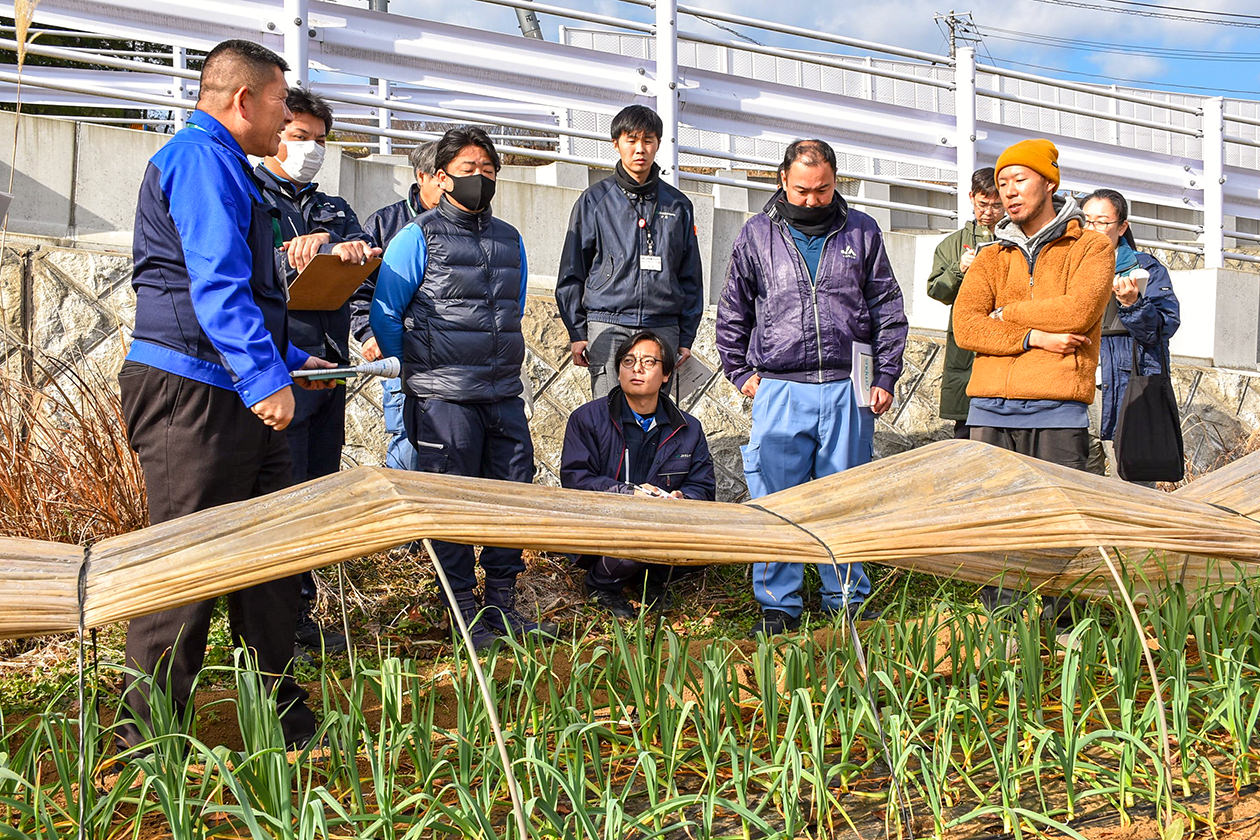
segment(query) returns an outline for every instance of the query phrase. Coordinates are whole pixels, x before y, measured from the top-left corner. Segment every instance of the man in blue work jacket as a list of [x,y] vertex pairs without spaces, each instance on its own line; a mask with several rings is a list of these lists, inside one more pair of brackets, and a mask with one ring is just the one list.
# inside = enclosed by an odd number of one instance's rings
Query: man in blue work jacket
[[[279,132],[288,118],[284,59],[251,41],[233,40],[216,45],[203,62],[198,105],[187,123],[149,162],[139,193],[133,243],[136,316],[132,344],[118,378],[130,445],[137,451],[144,474],[151,524],[282,489],[291,483],[291,461],[283,432],[295,413],[291,370],[332,366],[294,347],[288,340],[285,290],[272,256],[279,233],[263,199],[246,155],[275,154]],[[149,678],[124,677],[124,701],[133,716],[117,732],[124,745],[141,744],[150,725],[149,679],[160,684],[182,714],[202,664],[214,600],[197,602],[132,620],[127,632],[126,663]],[[308,694],[288,675],[298,603],[298,577],[288,576],[229,594],[228,611],[233,640],[253,650],[260,671],[275,692],[286,742],[301,746],[314,734],[316,721],[304,702]]]

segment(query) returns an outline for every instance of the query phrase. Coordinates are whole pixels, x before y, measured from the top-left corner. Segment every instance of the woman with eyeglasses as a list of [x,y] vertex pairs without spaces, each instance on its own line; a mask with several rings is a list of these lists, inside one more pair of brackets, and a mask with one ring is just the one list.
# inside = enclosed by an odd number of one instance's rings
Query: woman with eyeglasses
[[1119,409],[1133,365],[1133,342],[1137,341],[1137,357],[1141,376],[1159,373],[1168,354],[1168,342],[1180,324],[1179,304],[1167,269],[1151,255],[1137,251],[1128,219],[1128,203],[1118,191],[1100,188],[1084,198],[1082,204],[1086,227],[1105,234],[1117,251],[1113,296],[1104,315],[1100,351],[1100,371],[1102,395],[1102,415],[1100,437],[1107,442],[1113,441]]
[[[560,474],[562,487],[659,498],[667,505],[671,499],[714,500],[716,487],[714,468],[703,429],[696,418],[678,408],[667,396],[664,389],[674,371],[675,357],[670,345],[654,332],[645,329],[624,340],[613,356],[619,383],[606,397],[596,398],[571,413],[565,433]],[[638,613],[625,594],[630,586],[644,605],[666,610],[671,567],[612,557],[582,556],[576,560],[588,569],[584,587],[589,598],[619,618],[632,618]]]

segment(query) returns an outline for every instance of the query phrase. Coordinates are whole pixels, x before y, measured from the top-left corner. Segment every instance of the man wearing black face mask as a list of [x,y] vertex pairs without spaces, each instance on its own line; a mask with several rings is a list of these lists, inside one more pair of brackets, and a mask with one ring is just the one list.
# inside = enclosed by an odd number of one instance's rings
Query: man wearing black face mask
[[[444,193],[436,208],[417,217],[392,238],[384,256],[372,304],[371,328],[384,355],[402,358],[404,423],[421,471],[529,482],[534,478],[533,449],[525,414],[520,374],[525,352],[520,317],[525,303],[527,268],[523,243],[517,229],[493,216],[490,208],[501,160],[484,130],[469,127],[449,130],[437,144],[435,166]],[[475,593],[474,548],[437,541],[433,546],[454,590],[455,604],[479,648],[488,647],[497,636],[535,632],[554,636],[556,626],[526,619],[515,609],[516,577],[524,568],[520,551],[486,546],[479,557],[485,573],[484,614]]]
[[[836,189],[836,157],[830,146],[821,140],[798,140],[789,145],[779,170],[782,186],[761,212],[747,222],[736,240],[717,314],[716,339],[725,374],[744,395],[753,398],[750,442],[742,451],[748,490],[755,498],[868,462],[871,458],[875,416],[889,409],[895,384],[902,371],[902,356],[908,328],[902,295],[890,265],[879,228],[871,217],[849,208]],[[764,612],[754,631],[772,635],[799,627],[803,565],[790,563],[764,563],[753,567],[754,593]],[[856,615],[871,586],[860,563],[839,568],[819,564],[823,613]],[[856,343],[868,345],[872,359],[869,382],[858,393]]]

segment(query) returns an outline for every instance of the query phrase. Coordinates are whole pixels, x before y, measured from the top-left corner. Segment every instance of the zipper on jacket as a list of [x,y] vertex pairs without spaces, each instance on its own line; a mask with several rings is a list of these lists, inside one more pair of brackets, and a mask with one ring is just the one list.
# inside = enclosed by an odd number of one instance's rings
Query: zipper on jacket
[[[789,231],[786,235],[780,228],[781,235],[785,235],[791,249],[796,255],[801,267],[804,271],[806,277],[810,277],[812,304],[816,337],[816,345],[818,361],[818,368],[817,375],[819,384],[823,383],[823,359],[820,317],[818,310],[817,295],[818,278],[810,276],[808,267]],[[832,239],[839,231],[834,229],[825,238],[819,257],[819,268],[821,268],[826,249]]]

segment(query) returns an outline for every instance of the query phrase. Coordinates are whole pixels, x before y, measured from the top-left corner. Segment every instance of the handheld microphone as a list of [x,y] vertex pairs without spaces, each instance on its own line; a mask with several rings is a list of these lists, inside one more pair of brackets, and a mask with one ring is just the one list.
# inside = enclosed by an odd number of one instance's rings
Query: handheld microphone
[[294,378],[302,378],[313,381],[336,379],[347,379],[360,376],[376,376],[384,378],[397,378],[402,370],[398,357],[387,357],[376,361],[352,366],[292,371],[290,375]]

